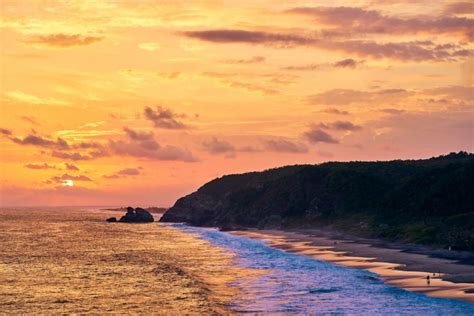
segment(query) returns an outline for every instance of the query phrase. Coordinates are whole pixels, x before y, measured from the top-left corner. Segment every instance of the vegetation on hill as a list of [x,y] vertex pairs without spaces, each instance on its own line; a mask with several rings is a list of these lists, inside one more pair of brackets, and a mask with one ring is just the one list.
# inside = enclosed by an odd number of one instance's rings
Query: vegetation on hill
[[304,228],[328,226],[361,236],[374,237],[470,250],[474,250],[474,154],[459,152],[424,160],[400,160],[381,162],[330,162],[317,165],[290,166],[258,172],[224,176],[209,182],[193,193],[180,199],[164,215],[161,220],[167,222],[184,222],[198,226],[279,228]]

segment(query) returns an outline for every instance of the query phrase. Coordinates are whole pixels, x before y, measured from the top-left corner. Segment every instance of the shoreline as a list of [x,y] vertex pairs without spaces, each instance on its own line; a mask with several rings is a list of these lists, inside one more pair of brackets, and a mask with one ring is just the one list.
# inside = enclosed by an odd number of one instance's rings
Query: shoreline
[[[429,296],[462,300],[474,304],[474,265],[459,262],[452,259],[440,258],[440,253],[420,246],[407,247],[407,245],[393,244],[379,240],[353,237],[319,229],[301,229],[299,230],[255,230],[229,231],[233,234],[265,241],[269,246],[293,253],[304,255],[350,268],[365,269],[378,275],[384,282],[410,291],[423,293]],[[427,275],[431,277],[428,285]]]

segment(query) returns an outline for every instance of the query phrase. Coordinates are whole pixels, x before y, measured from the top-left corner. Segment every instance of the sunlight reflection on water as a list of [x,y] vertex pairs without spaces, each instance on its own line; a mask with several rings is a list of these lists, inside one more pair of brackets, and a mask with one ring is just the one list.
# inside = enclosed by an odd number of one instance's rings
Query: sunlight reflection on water
[[232,301],[231,308],[239,313],[308,314],[322,313],[378,315],[382,314],[397,315],[474,315],[474,305],[454,300],[434,298],[418,293],[409,292],[399,288],[385,284],[377,279],[375,274],[364,270],[350,269],[312,258],[286,252],[266,246],[264,242],[244,237],[240,237],[216,230],[191,227],[181,224],[172,224],[172,226],[193,234],[198,234],[204,239],[235,254],[236,263],[243,267],[267,270],[267,273],[259,277],[241,279],[233,283],[242,289],[241,293]]

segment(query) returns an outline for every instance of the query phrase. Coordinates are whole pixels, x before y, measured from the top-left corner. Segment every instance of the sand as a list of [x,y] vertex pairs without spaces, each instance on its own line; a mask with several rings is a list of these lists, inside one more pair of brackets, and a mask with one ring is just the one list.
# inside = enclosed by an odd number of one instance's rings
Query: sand
[[[435,255],[447,255],[438,251],[422,247],[405,247],[401,245],[388,244],[378,240],[354,238],[328,231],[312,229],[310,230],[284,231],[280,230],[260,230],[232,231],[233,234],[266,241],[270,246],[290,252],[308,256],[352,268],[365,269],[375,273],[387,283],[412,291],[424,293],[431,296],[458,299],[474,303],[474,265],[460,263],[456,260],[433,257]],[[459,253],[452,251],[449,255],[465,261],[474,255],[470,253]],[[431,282],[426,281],[429,274]]]

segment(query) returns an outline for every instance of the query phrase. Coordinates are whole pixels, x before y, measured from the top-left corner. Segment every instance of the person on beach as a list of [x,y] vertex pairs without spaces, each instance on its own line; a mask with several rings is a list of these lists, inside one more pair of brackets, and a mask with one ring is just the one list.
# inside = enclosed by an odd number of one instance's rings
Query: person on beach
[[427,284],[430,285],[430,275],[427,275],[426,278]]

